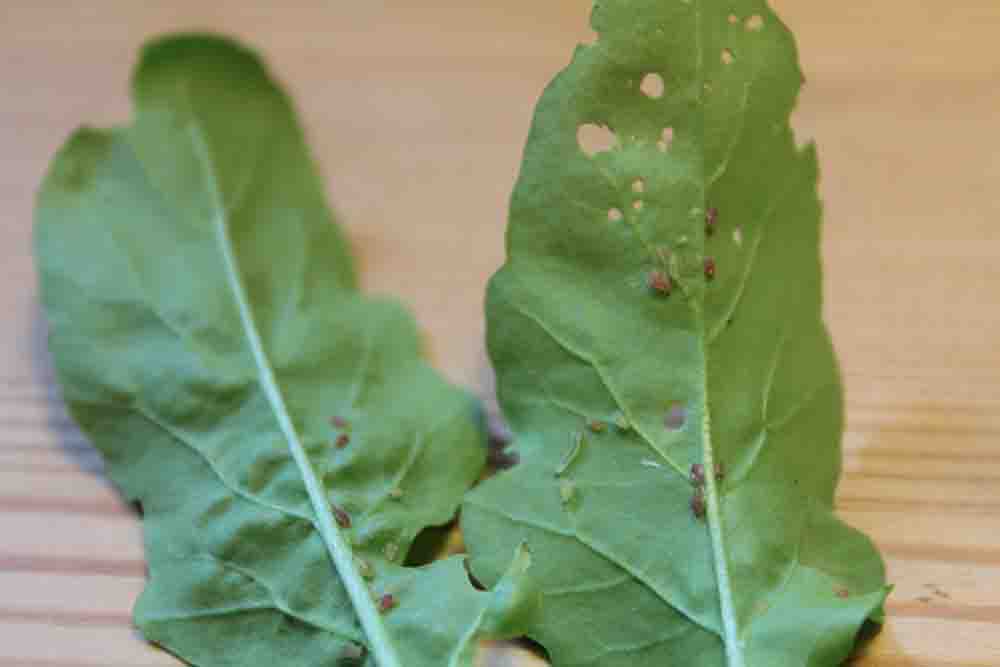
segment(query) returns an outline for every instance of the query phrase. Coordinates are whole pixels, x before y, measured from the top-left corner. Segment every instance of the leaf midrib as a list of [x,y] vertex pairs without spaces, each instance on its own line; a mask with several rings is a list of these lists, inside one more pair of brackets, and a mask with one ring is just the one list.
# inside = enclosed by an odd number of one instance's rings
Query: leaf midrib
[[[714,473],[715,465],[709,409],[708,374],[709,333],[702,303],[697,305],[700,333],[699,339],[701,346],[704,370],[702,374],[703,390],[703,406],[702,435],[706,509],[706,520],[710,533],[715,573],[719,597],[723,636],[728,667],[745,667],[743,646],[740,638],[728,566],[719,495]],[[702,18],[703,0],[696,0],[695,8],[696,74],[698,89],[703,97],[705,83],[703,22]],[[708,210],[707,189],[724,173],[724,169],[710,181],[704,172],[705,164],[702,160],[703,198],[703,210]]]
[[237,305],[244,334],[253,357],[259,381],[300,472],[316,516],[317,528],[326,546],[336,572],[343,583],[367,637],[373,654],[379,667],[402,667],[390,637],[366,583],[356,568],[351,548],[337,527],[324,490],[314,470],[292,420],[264,349],[239,271],[238,265],[229,235],[227,210],[223,201],[210,148],[199,125],[192,119],[188,130],[195,153],[204,170],[204,175],[213,210],[212,223],[223,260],[226,279]]

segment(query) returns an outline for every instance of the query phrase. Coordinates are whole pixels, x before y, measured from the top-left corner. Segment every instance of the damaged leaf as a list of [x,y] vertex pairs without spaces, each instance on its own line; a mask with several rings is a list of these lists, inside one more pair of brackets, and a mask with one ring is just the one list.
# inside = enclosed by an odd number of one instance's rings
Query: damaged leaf
[[[869,539],[837,519],[832,509],[839,472],[843,404],[837,365],[821,313],[820,222],[815,148],[797,148],[789,122],[802,79],[792,35],[761,0],[601,0],[592,13],[597,42],[577,48],[572,64],[551,83],[538,106],[511,206],[506,264],[491,282],[487,308],[489,349],[519,465],[471,491],[463,510],[463,526],[476,578],[491,584],[502,574],[506,554],[523,540],[531,545],[544,594],[543,612],[529,634],[548,649],[556,667],[664,665],[750,667],[829,667],[845,660],[865,619],[879,620],[886,591],[882,561]],[[586,443],[566,466],[566,444],[593,423],[621,419],[631,428],[588,433]],[[599,147],[580,143],[596,127],[613,135]]]

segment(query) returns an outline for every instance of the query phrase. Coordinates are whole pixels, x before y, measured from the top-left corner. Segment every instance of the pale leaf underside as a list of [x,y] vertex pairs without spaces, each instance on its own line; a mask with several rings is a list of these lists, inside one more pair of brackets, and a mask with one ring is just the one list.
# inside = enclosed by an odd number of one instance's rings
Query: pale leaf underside
[[422,360],[413,320],[396,303],[360,297],[346,245],[332,219],[291,107],[253,54],[219,37],[179,35],[147,46],[133,82],[136,111],[133,125],[113,131],[79,130],[56,158],[38,200],[36,240],[51,346],[70,411],[107,459],[111,476],[143,509],[150,582],[136,609],[137,624],[147,637],[199,667],[270,667],[277,664],[337,665],[354,656],[381,667],[471,665],[479,638],[514,634],[531,601],[515,583],[528,563],[522,552],[508,577],[492,593],[474,590],[460,560],[450,559],[420,569],[401,566],[415,537],[425,527],[447,522],[485,461],[479,417],[470,397],[443,381]]
[[[882,561],[868,539],[835,518],[832,503],[840,468],[842,395],[836,362],[822,320],[816,151],[797,147],[788,121],[802,80],[791,34],[761,0],[602,0],[593,11],[597,42],[579,48],[571,65],[554,80],[539,103],[511,207],[507,262],[491,283],[487,309],[489,348],[520,465],[476,489],[466,502],[462,521],[475,575],[490,583],[502,572],[501,554],[522,540],[530,543],[544,591],[544,612],[530,634],[548,648],[557,667],[659,665],[754,667],[830,667],[847,657],[861,623],[879,615],[886,591]],[[612,139],[595,149],[588,145],[592,128],[606,128]],[[691,481],[694,464],[704,465],[704,481]]]

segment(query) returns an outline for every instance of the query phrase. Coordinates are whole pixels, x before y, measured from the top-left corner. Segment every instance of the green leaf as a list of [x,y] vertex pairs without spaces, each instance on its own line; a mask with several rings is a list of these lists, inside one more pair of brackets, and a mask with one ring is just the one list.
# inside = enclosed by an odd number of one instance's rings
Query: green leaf
[[[839,473],[843,405],[837,365],[821,316],[820,223],[815,149],[797,147],[788,121],[802,81],[792,36],[762,0],[602,0],[592,13],[598,41],[578,48],[571,65],[550,85],[539,103],[511,206],[506,264],[491,282],[487,306],[489,351],[498,375],[499,396],[522,463],[471,492],[462,514],[474,574],[489,584],[502,572],[503,555],[523,540],[531,545],[544,589],[544,611],[530,633],[549,649],[556,666],[697,665],[752,667],[837,665],[847,656],[863,621],[879,617],[886,591],[882,561],[869,540],[834,517],[832,504]],[[724,480],[692,469],[695,464],[724,471]],[[610,133],[596,151],[590,148],[602,129]]]
[[523,550],[494,592],[475,591],[459,559],[444,560],[419,569],[400,565],[421,529],[448,521],[485,462],[481,420],[475,403],[422,362],[414,322],[397,304],[359,297],[347,247],[329,212],[291,105],[252,53],[220,37],[175,35],[147,46],[133,81],[134,124],[111,131],[84,129],[74,135],[55,160],[37,201],[36,247],[53,354],[71,413],[105,456],[113,479],[143,509],[150,582],[135,610],[143,634],[192,664],[207,666],[337,665],[367,655],[378,667],[470,665],[479,637],[515,634],[533,602],[520,583],[529,558]]

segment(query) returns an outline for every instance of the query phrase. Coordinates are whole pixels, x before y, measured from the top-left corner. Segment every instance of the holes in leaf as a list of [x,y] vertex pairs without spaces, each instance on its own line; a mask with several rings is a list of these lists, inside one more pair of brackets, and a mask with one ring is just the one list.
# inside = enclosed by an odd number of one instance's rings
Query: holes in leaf
[[759,31],[763,28],[764,24],[763,18],[759,15],[754,14],[747,19],[745,23],[745,27],[747,31],[755,32]]
[[618,222],[622,221],[624,217],[623,213],[619,208],[613,208],[608,211],[608,220],[611,222]]
[[615,135],[609,128],[595,124],[584,124],[578,127],[577,137],[579,146],[582,152],[591,157],[599,153],[612,150],[617,145],[617,139]]
[[640,178],[635,180],[632,185],[632,191],[637,194],[641,194],[645,192],[645,184],[644,180]]
[[662,152],[667,152],[673,143],[674,137],[674,131],[672,127],[668,127],[663,130],[660,139],[657,144],[658,149]]
[[[405,557],[404,564],[408,567],[419,567],[427,565],[447,554],[451,548],[452,531],[454,527],[454,521],[441,526],[432,526],[426,527],[418,533]],[[394,557],[399,555],[395,553]]]
[[687,415],[687,410],[684,404],[680,402],[673,402],[669,407],[664,420],[665,425],[669,430],[674,431],[682,429],[686,423]]
[[725,65],[729,65],[733,63],[735,59],[735,57],[731,49],[725,48],[721,53],[721,62]]
[[659,99],[664,95],[665,89],[665,83],[663,78],[660,74],[654,73],[649,73],[641,80],[640,89],[648,98]]

